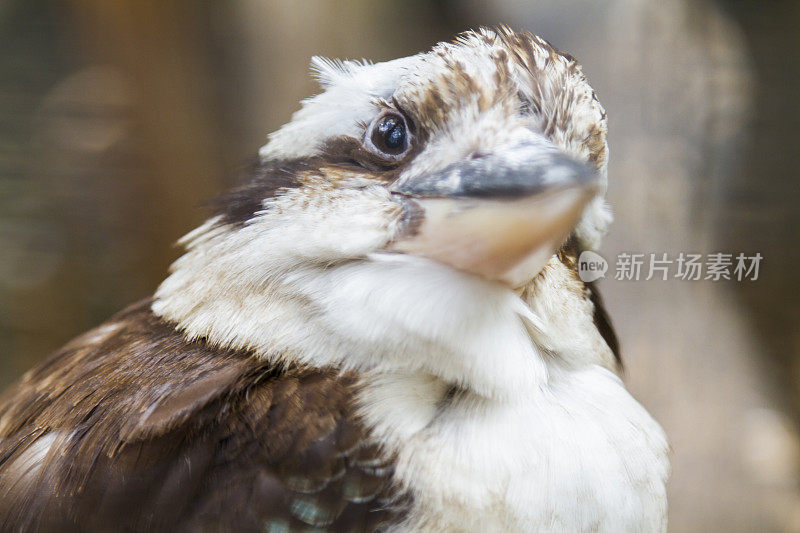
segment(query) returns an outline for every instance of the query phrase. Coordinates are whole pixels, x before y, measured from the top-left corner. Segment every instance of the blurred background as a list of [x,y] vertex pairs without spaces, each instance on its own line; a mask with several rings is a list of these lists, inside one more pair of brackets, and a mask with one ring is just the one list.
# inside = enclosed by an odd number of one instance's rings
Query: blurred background
[[500,23],[531,30],[578,57],[608,112],[611,148],[609,197],[617,219],[600,253],[612,261],[619,252],[761,253],[763,257],[758,281],[603,281],[601,286],[621,339],[629,388],[666,428],[674,448],[670,517],[671,531],[800,531],[800,276],[795,275],[800,245],[800,157],[800,2],[716,0],[509,0],[481,1],[259,0],[161,2],[153,0],[0,0],[0,388],[5,386],[66,341],[130,303],[151,294],[179,252],[172,243],[206,217],[202,204],[230,185],[238,169],[297,108],[299,100],[318,90],[307,73],[310,55],[383,60],[415,53],[470,27]]

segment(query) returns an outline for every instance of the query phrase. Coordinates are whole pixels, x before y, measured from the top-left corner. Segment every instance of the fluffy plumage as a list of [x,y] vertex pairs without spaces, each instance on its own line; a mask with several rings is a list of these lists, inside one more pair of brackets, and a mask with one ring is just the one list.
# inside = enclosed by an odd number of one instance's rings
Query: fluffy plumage
[[149,299],[128,309],[64,347],[7,394],[0,409],[0,530],[77,531],[124,531],[167,530],[284,531],[313,526],[344,530],[369,530],[388,519],[402,503],[392,491],[391,468],[368,437],[356,415],[353,402],[356,377],[332,372],[297,368],[280,370],[245,353],[216,349],[202,342],[188,342],[171,326],[151,315]]
[[[574,59],[532,35],[504,30],[470,32],[427,53],[375,65],[314,59],[313,65],[325,91],[305,101],[290,123],[271,135],[248,182],[219,200],[216,214],[180,242],[187,248],[151,301],[123,313],[63,349],[26,376],[0,405],[0,523],[7,528],[189,528],[281,531],[305,525],[338,530],[467,531],[659,531],[666,526],[667,443],[662,431],[616,377],[618,346],[595,289],[579,280],[574,259],[581,250],[597,246],[610,220],[604,200],[607,154],[605,113]],[[544,255],[514,271],[528,275],[521,284],[502,283],[413,251],[421,248],[399,246],[430,230],[431,205],[457,206],[435,228],[463,212],[502,217],[511,200],[488,198],[499,187],[518,195],[556,190],[531,209],[546,211],[564,190],[585,191],[567,201],[582,210],[556,220],[575,222],[566,241],[558,233],[536,245]],[[370,123],[386,111],[404,117],[413,143],[403,157],[386,158],[367,145]],[[451,229],[460,240],[443,244],[436,258],[480,239]],[[479,227],[482,239],[492,235],[492,225]],[[527,171],[537,187],[516,178]],[[488,188],[481,179],[503,177]],[[419,187],[435,177],[446,182]]]

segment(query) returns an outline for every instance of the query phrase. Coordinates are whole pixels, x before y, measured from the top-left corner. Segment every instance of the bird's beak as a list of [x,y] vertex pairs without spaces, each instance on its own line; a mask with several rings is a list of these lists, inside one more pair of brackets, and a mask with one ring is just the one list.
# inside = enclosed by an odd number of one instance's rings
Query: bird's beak
[[390,246],[390,250],[426,257],[462,270],[503,282],[513,287],[522,286],[536,275],[573,229],[587,204],[598,191],[598,176],[593,169],[567,156],[546,140],[535,139],[452,164],[440,171],[416,177],[400,178],[392,187],[392,192],[401,196],[410,219],[406,229]]

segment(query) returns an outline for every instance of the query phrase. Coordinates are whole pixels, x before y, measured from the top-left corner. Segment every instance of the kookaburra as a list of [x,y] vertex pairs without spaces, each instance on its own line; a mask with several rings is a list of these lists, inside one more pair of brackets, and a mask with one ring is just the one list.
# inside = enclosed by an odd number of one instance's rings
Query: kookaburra
[[418,55],[377,64],[312,59],[323,92],[305,101],[290,122],[269,136],[246,183],[219,199],[212,217],[181,240],[186,250],[152,298],[134,305],[74,340],[24,376],[0,401],[0,531],[478,531],[662,531],[666,522],[667,443],[661,428],[629,394],[617,374],[616,339],[594,288],[579,278],[575,259],[582,250],[595,249],[611,218],[604,200],[607,161],[606,114],[575,60],[536,36],[504,29],[473,31]]

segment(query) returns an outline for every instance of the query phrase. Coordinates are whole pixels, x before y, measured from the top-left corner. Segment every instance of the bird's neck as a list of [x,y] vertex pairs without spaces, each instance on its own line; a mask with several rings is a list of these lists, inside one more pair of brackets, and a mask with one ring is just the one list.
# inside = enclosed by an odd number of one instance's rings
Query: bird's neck
[[219,346],[247,350],[259,357],[280,363],[339,368],[377,375],[429,376],[438,382],[492,398],[513,397],[547,381],[551,364],[605,363],[601,344],[591,342],[591,308],[586,308],[579,292],[564,292],[559,262],[547,267],[554,282],[539,283],[534,292],[527,291],[528,302],[504,286],[423,259],[397,254],[381,254],[361,260],[333,265],[298,265],[278,276],[249,280],[219,267],[209,250],[194,250],[177,263],[172,274],[158,289],[153,305],[154,314],[173,323],[191,339],[202,339]]

